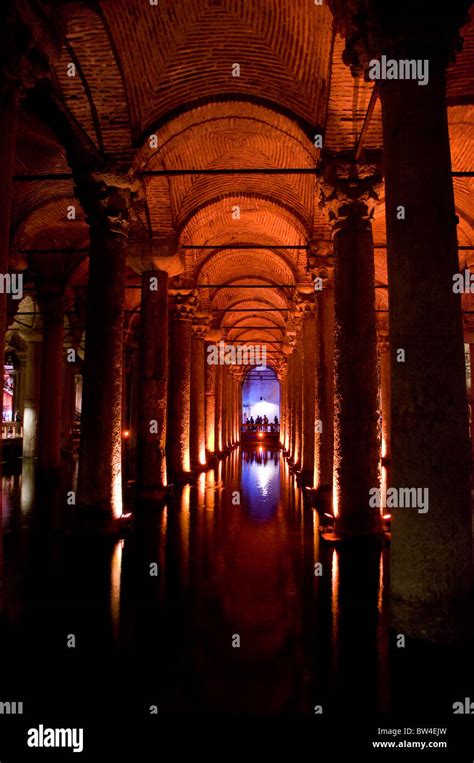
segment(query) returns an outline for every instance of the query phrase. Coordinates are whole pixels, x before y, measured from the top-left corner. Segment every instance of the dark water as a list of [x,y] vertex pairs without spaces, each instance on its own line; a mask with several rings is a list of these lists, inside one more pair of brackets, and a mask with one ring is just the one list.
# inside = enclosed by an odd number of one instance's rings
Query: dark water
[[[150,512],[136,507],[136,525],[122,539],[69,532],[66,492],[71,486],[72,472],[47,491],[36,486],[33,467],[25,462],[22,473],[3,478],[2,574],[0,636],[2,660],[0,700],[24,700],[25,714],[20,718],[0,716],[0,754],[3,740],[21,749],[29,726],[41,723],[85,728],[89,746],[82,756],[95,761],[94,745],[100,736],[124,740],[137,725],[147,733],[171,714],[215,715],[306,715],[319,727],[355,728],[365,750],[380,726],[455,726],[451,731],[451,753],[469,718],[452,718],[452,702],[472,695],[470,652],[410,643],[400,650],[388,628],[389,549],[365,548],[337,550],[320,542],[317,513],[303,505],[300,491],[280,454],[261,447],[252,451],[236,451],[191,484],[178,489],[165,506]],[[158,564],[158,575],[150,575],[150,565]],[[150,713],[150,706],[157,706],[159,714]],[[319,561],[323,574],[314,574]]]

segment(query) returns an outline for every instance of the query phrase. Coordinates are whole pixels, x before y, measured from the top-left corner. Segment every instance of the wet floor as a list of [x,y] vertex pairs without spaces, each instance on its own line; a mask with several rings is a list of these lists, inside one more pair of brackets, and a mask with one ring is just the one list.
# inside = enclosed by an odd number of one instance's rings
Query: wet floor
[[361,719],[368,730],[399,721],[445,726],[453,701],[472,695],[467,652],[410,644],[400,650],[388,628],[389,548],[365,548],[337,550],[320,542],[317,513],[303,505],[301,492],[280,453],[261,447],[242,452],[238,449],[192,484],[177,488],[165,506],[151,511],[136,507],[136,525],[122,539],[82,535],[68,532],[68,473],[54,488],[38,490],[31,464],[3,479],[2,571],[0,645],[3,655],[2,698],[24,699],[27,718],[36,723],[55,717],[72,725],[98,723],[99,718],[144,720],[157,710],[159,718],[164,714],[307,714],[325,721]]

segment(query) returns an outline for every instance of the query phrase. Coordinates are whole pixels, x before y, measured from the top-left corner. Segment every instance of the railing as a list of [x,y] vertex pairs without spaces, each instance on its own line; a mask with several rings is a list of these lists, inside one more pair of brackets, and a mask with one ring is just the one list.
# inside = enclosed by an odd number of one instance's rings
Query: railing
[[279,433],[280,429],[280,425],[270,422],[267,425],[263,424],[253,424],[246,422],[241,425],[241,431],[250,433],[253,432],[255,433],[258,432],[270,434],[273,433]]
[[23,423],[14,421],[2,421],[2,439],[8,439],[23,438]]

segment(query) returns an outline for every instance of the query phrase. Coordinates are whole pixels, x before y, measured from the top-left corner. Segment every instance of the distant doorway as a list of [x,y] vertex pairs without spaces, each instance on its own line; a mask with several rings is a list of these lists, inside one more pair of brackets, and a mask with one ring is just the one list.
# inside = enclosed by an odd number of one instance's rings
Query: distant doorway
[[267,368],[263,370],[252,369],[248,371],[244,383],[242,393],[242,423],[243,441],[270,439],[278,442],[280,425],[280,385],[277,377],[273,369]]

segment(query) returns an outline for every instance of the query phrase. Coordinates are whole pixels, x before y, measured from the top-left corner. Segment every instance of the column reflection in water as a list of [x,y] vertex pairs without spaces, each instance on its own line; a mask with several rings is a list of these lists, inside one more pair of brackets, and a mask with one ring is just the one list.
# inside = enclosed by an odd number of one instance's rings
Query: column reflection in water
[[112,555],[111,564],[111,580],[110,601],[111,607],[112,629],[113,638],[117,644],[119,640],[120,618],[121,575],[122,573],[122,555],[124,544],[123,539],[116,542]]
[[[343,711],[344,697],[365,711],[376,702],[377,672],[386,667],[386,656],[380,648],[384,608],[381,587],[387,568],[379,568],[380,554],[366,550],[359,555],[320,543],[317,512],[303,502],[301,491],[281,454],[262,446],[245,452],[237,449],[198,477],[197,481],[181,487],[149,512],[136,512],[134,531],[123,540],[59,534],[41,536],[25,558],[36,507],[33,500],[31,522],[20,513],[35,493],[33,475],[27,469],[21,482],[11,482],[11,517],[19,527],[6,561],[7,612],[25,622],[25,634],[35,628],[41,635],[32,655],[50,651],[60,633],[75,633],[84,661],[81,671],[86,684],[98,659],[108,654],[134,658],[122,662],[109,687],[103,685],[104,696],[116,689],[111,702],[123,703],[138,691],[163,712],[301,713],[313,714],[314,705],[322,704],[326,713]],[[32,570],[21,588],[10,583],[19,576],[17,568]],[[158,576],[150,576],[150,563],[158,563]],[[315,576],[315,562],[322,562],[323,575]],[[62,551],[57,555],[49,545],[54,541]],[[12,608],[12,599],[22,605]]]

